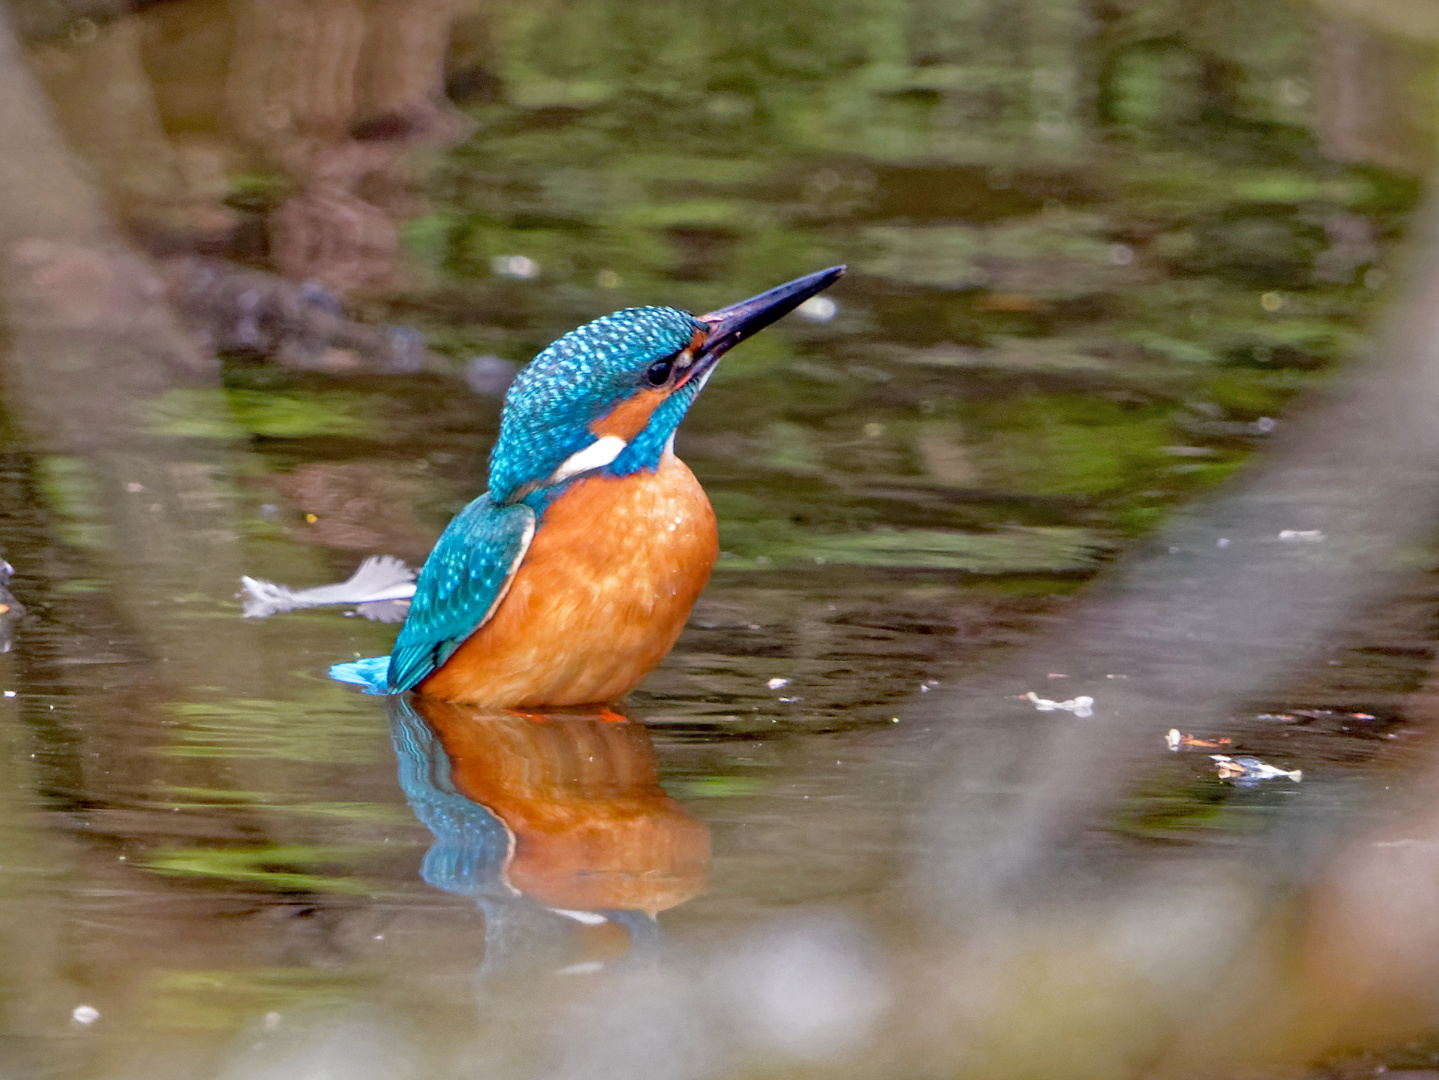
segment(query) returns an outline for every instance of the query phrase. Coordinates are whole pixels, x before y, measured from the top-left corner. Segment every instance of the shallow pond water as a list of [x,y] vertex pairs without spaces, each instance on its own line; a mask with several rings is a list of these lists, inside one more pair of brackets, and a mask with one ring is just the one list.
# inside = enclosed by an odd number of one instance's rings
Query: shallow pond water
[[[175,0],[133,14],[18,3],[31,63],[128,230],[183,280],[179,314],[224,364],[195,379],[137,359],[125,390],[56,384],[71,354],[23,321],[10,342],[0,446],[0,552],[14,567],[0,659],[0,897],[6,918],[0,1070],[15,1076],[706,1076],[809,1069],[848,1075],[844,1055],[925,981],[927,894],[944,875],[925,786],[953,756],[982,762],[990,731],[968,694],[1033,736],[1087,723],[1075,702],[1123,690],[1128,669],[1039,669],[1023,650],[1065,640],[1073,611],[1177,508],[1213,494],[1289,430],[1291,399],[1365,356],[1410,238],[1426,154],[1416,133],[1357,154],[1367,121],[1334,106],[1351,52],[1387,49],[1420,67],[1423,51],[1322,13],[1279,4],[1092,7],[1035,1],[1012,21],[997,4],[671,4],[641,26],[623,4],[527,5],[447,15],[449,109],[360,113],[306,130],[299,91],[282,116],[245,35],[289,56],[272,7]],[[329,663],[388,650],[395,628],[329,610],[240,619],[241,573],[305,586],[340,580],[370,553],[420,562],[449,517],[482,490],[506,375],[560,333],[618,307],[659,302],[702,312],[837,261],[851,271],[829,294],[728,356],[682,430],[678,450],[706,486],[720,519],[721,560],[676,649],[617,712],[494,715],[357,694],[326,679]],[[1422,763],[1430,740],[1413,704],[1432,666],[1433,555],[1422,543],[1396,563],[1402,599],[1356,607],[1346,639],[1294,662],[1197,728],[1180,700],[1112,758],[1124,790],[1072,848],[1126,875],[1188,851],[1265,857],[1277,829],[1308,834]],[[316,280],[294,310],[411,329],[304,342],[262,321],[259,285],[197,309],[217,271],[183,261],[193,251]],[[875,1075],[1024,1074],[1035,1061],[972,1042],[861,1058]],[[1032,1053],[1063,1053],[1068,1023],[1112,1049],[1072,1056],[1073,1075],[1137,1075],[1143,1039],[1058,1009]],[[996,987],[1034,963],[1028,929],[975,918],[995,933],[947,960]],[[107,141],[82,109],[128,77],[156,114]],[[990,1002],[1001,1043],[1025,1046],[1031,1014],[1084,982],[1054,959],[1056,975],[1024,1010]],[[1000,769],[961,783],[982,826],[1034,792]],[[230,91],[270,126],[215,119],[214,71],[195,58],[230,36]],[[317,56],[355,20],[409,19],[383,4],[311,12]],[[184,199],[131,171],[142,134],[175,159]],[[60,250],[30,284],[84,293],[88,265]],[[1234,784],[1210,755],[1256,758],[1304,776]],[[1064,957],[1084,968],[1090,914],[1070,912]],[[616,985],[663,1033],[584,996]],[[1319,551],[1326,539],[1295,503],[1289,548]],[[90,333],[123,358],[140,330],[119,319]],[[1221,870],[1185,895],[1233,915]],[[682,992],[658,975],[670,961],[702,969]],[[709,1008],[732,1018],[722,1036],[691,1022]],[[1095,1010],[1120,993],[1097,964]],[[72,405],[90,426],[43,422]]]

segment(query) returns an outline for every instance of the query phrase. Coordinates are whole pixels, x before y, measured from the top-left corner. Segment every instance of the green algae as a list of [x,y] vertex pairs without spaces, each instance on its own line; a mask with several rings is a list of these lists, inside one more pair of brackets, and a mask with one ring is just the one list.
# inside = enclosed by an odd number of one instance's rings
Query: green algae
[[250,848],[186,848],[164,849],[146,858],[142,864],[147,869],[163,874],[199,878],[215,878],[261,886],[271,890],[328,892],[371,895],[378,891],[376,886],[339,869],[327,874],[324,868],[348,865],[358,855],[372,853],[379,845],[290,845],[272,844]]
[[384,430],[363,396],[339,390],[278,393],[264,390],[236,388],[214,389],[181,388],[170,390],[153,404],[145,425],[152,434],[170,437],[230,439],[241,433],[277,438],[294,438],[320,436],[379,436]]

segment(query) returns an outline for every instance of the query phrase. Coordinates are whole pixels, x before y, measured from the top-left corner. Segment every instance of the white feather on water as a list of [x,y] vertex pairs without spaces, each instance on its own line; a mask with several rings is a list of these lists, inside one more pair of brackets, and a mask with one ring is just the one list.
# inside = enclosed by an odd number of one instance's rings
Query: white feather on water
[[368,557],[345,582],[297,590],[282,584],[245,576],[241,578],[244,617],[266,617],[272,614],[323,606],[352,606],[363,616],[385,622],[402,621],[414,594],[416,571],[395,556],[384,555]]

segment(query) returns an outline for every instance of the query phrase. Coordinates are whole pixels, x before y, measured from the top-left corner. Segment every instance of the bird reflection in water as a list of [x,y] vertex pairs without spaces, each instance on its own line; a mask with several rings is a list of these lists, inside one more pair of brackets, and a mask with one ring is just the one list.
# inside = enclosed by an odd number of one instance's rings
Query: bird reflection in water
[[392,736],[399,761],[399,778],[413,812],[436,837],[420,871],[430,885],[475,898],[485,918],[485,952],[481,976],[521,966],[580,973],[652,964],[659,954],[658,913],[689,900],[705,889],[710,851],[709,831],[660,787],[654,749],[644,726],[607,711],[596,716],[576,713],[517,714],[403,695],[388,699]]

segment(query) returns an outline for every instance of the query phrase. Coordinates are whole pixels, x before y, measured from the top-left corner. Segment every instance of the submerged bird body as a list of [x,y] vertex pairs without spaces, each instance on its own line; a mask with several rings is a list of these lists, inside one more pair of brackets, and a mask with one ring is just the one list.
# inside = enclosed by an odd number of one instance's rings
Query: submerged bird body
[[521,372],[507,395],[498,442],[491,456],[490,488],[452,520],[420,572],[412,605],[391,656],[335,665],[331,675],[378,693],[418,692],[428,697],[492,707],[561,706],[618,700],[644,678],[671,649],[708,577],[718,552],[715,516],[696,478],[673,453],[674,431],[726,350],[832,283],[844,270],[834,267],[701,317],[670,308],[629,309],[597,320],[559,339]]

